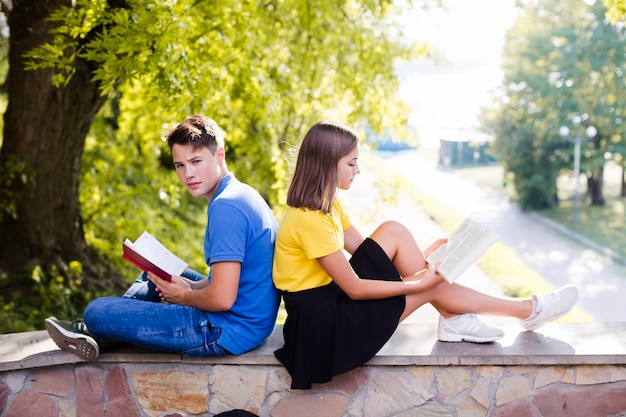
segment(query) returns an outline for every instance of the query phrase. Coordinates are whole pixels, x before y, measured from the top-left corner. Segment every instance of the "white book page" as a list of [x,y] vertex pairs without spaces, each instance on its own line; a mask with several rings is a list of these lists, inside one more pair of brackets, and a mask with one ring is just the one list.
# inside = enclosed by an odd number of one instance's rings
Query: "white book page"
[[441,246],[428,257],[427,261],[431,266],[441,261],[438,271],[447,281],[452,282],[456,279],[500,238],[484,226],[468,218],[467,218],[449,238],[446,244]]
[[188,267],[188,264],[168,250],[165,246],[148,232],[144,231],[137,240],[133,243],[127,239],[126,242],[128,244],[143,256],[162,269],[172,275],[180,276],[184,270]]

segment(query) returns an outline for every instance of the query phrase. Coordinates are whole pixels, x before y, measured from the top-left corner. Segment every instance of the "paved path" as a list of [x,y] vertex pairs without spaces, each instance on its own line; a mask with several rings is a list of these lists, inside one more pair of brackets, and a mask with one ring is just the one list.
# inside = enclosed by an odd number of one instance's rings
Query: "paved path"
[[[506,198],[493,190],[446,170],[439,169],[435,162],[427,160],[414,151],[384,156],[382,161],[388,169],[396,172],[425,192],[446,204],[461,215],[471,217],[485,224],[501,236],[501,241],[516,251],[524,261],[555,287],[570,283],[577,285],[580,291],[579,305],[597,320],[605,322],[626,321],[626,266],[613,258],[576,241],[535,214],[523,212]],[[408,219],[417,224],[419,233],[434,237],[441,236],[441,230],[437,235],[437,227],[411,203],[406,199],[399,197],[401,201],[391,214],[399,215],[403,222]],[[356,195],[361,194],[361,201],[367,201],[368,196],[367,187],[380,180],[372,179],[366,168],[362,167],[362,174],[358,176],[350,192]],[[372,207],[372,203],[363,203],[364,207]]]

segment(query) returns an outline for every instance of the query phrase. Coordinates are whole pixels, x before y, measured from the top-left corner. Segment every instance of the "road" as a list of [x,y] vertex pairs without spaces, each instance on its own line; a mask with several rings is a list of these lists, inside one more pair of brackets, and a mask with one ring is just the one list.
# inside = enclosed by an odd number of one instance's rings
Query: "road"
[[399,174],[406,180],[411,182],[422,191],[443,202],[461,215],[470,217],[485,224],[501,237],[501,241],[517,252],[526,263],[545,279],[556,287],[570,283],[576,285],[580,291],[579,305],[596,320],[604,322],[626,321],[626,266],[612,257],[579,242],[548,223],[538,215],[521,211],[516,205],[492,189],[476,183],[470,179],[461,177],[449,170],[439,169],[435,162],[426,159],[414,151],[382,155],[386,168]]

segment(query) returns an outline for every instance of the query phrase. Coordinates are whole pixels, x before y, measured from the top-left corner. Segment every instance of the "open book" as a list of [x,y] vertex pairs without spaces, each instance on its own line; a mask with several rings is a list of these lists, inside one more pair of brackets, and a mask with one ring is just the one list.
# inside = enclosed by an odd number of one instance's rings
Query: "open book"
[[141,269],[146,272],[152,272],[161,278],[171,282],[171,275],[181,275],[183,271],[187,268],[188,264],[179,258],[170,251],[160,242],[150,234],[144,231],[138,239],[134,243],[127,239],[123,242],[123,257]]
[[483,225],[474,221],[467,217],[464,221],[448,239],[447,243],[441,246],[430,255],[426,260],[431,266],[441,261],[437,271],[449,282],[452,283],[470,266],[499,239],[499,236],[492,232]]

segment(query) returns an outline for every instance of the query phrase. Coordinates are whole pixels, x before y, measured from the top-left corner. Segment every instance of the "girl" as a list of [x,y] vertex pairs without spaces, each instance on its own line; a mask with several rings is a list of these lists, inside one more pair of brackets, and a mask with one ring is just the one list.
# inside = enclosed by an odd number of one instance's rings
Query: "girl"
[[[312,383],[327,383],[334,376],[360,366],[372,358],[389,339],[400,322],[425,303],[431,303],[439,313],[438,339],[447,342],[492,342],[504,336],[501,330],[482,323],[475,314],[484,314],[517,317],[525,330],[532,330],[567,313],[577,300],[577,289],[571,285],[547,294],[533,294],[531,298],[521,299],[491,296],[457,284],[448,284],[424,259],[448,239],[439,239],[422,252],[407,228],[396,222],[384,222],[365,240],[351,222],[336,197],[338,189],[347,190],[358,173],[358,137],[349,127],[330,121],[322,121],[312,126],[302,141],[287,199],[288,208],[279,227],[274,254],[273,278],[284,299],[287,316],[283,329],[285,344],[274,354],[292,376],[292,389],[309,389]],[[344,251],[352,255],[348,261]]]

